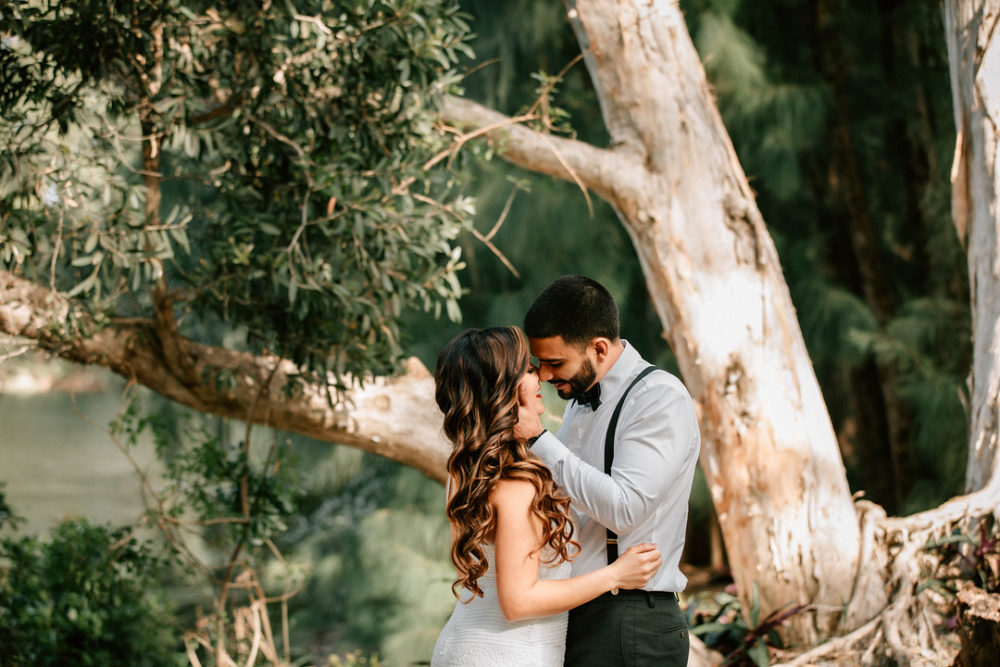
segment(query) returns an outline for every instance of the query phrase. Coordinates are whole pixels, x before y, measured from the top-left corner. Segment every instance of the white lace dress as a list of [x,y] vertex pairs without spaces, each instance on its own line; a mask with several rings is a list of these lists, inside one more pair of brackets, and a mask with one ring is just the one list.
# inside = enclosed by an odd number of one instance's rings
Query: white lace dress
[[[494,567],[495,555],[493,545],[483,545],[490,567],[478,582],[484,593],[482,598],[476,597],[466,604],[460,601],[437,639],[431,661],[431,667],[558,667],[563,664],[568,613],[563,613],[539,619],[510,622],[505,619],[499,605]],[[571,563],[562,562],[548,566],[542,564],[539,571],[539,579],[564,579],[570,576]],[[463,600],[472,595],[463,590]]]

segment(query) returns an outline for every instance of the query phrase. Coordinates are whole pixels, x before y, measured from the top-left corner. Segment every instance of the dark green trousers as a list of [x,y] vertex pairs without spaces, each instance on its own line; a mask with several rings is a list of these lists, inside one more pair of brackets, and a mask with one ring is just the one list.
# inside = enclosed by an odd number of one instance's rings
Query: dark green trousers
[[642,591],[621,591],[617,597],[607,593],[592,601],[570,611],[564,666],[572,667],[685,667],[688,661],[689,649],[688,627],[684,616],[673,593],[649,593]]

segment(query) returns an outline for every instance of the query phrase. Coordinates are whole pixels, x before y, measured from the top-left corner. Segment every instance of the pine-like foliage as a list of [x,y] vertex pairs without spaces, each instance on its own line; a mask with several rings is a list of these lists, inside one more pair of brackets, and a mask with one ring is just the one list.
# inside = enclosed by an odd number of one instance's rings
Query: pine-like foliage
[[[721,112],[777,244],[806,340],[844,449],[852,484],[896,512],[925,508],[960,490],[966,442],[965,381],[971,353],[965,259],[950,220],[948,166],[954,139],[946,56],[939,8],[925,3],[874,4],[849,0],[827,3],[798,3],[786,1],[693,0],[685,7],[691,32],[718,97]],[[880,415],[864,415],[865,406],[875,406]],[[870,237],[869,250],[857,243]]]

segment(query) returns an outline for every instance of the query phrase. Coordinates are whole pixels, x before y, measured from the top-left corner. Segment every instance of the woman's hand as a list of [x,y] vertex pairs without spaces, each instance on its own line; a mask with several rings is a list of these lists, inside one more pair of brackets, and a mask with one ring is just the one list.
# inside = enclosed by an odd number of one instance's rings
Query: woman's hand
[[618,589],[643,589],[658,570],[662,562],[660,553],[655,544],[649,543],[642,543],[628,548],[610,567],[614,574],[615,585],[612,592],[616,594]]

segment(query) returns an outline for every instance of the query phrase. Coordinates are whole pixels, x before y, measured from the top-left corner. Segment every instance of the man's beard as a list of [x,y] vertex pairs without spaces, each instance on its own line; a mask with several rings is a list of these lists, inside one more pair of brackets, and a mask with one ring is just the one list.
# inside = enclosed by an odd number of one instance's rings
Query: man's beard
[[561,399],[567,400],[578,397],[586,392],[596,379],[596,372],[593,365],[590,360],[585,358],[579,371],[573,376],[567,380],[558,380],[558,382],[565,382],[570,385],[568,391],[557,389],[557,392]]

